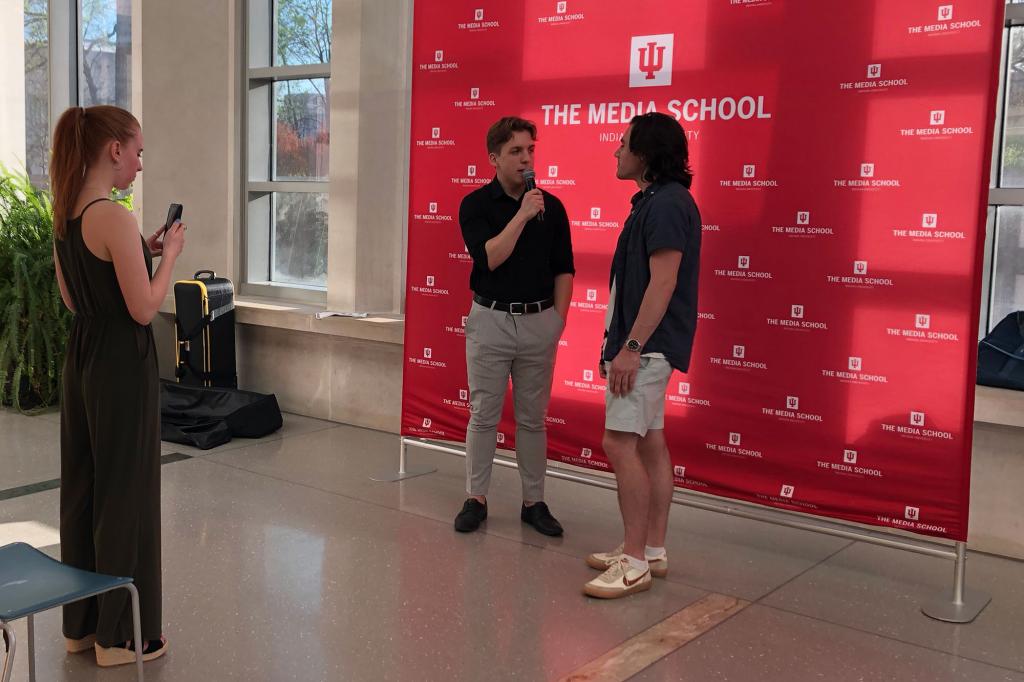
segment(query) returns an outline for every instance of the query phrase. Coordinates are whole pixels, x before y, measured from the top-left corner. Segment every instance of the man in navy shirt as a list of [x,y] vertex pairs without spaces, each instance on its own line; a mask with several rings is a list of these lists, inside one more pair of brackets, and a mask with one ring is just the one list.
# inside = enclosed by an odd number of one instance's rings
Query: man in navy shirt
[[587,564],[605,572],[585,585],[584,593],[598,598],[618,598],[650,588],[653,576],[665,577],[668,567],[665,538],[674,484],[672,466],[664,434],[664,406],[667,384],[673,369],[687,372],[696,327],[701,225],[699,212],[689,190],[692,181],[686,136],[676,119],[658,112],[633,117],[617,151],[617,178],[635,182],[640,190],[632,197],[632,208],[619,237],[611,266],[610,297],[600,369],[607,381],[604,450],[615,470],[624,529],[624,543],[612,551],[588,555]]
[[545,535],[558,536],[564,531],[543,500],[547,450],[545,417],[550,395],[555,355],[570,304],[574,272],[569,223],[565,209],[557,198],[538,189],[527,190],[523,172],[532,169],[537,129],[531,121],[508,116],[495,123],[487,133],[488,158],[496,173],[494,181],[464,197],[458,216],[464,240],[473,263],[469,286],[475,294],[465,328],[467,364],[471,409],[467,433],[467,498],[453,525],[458,532],[474,532],[487,517],[486,501],[504,398],[511,377],[516,421],[516,452],[522,484],[523,502],[520,519]]

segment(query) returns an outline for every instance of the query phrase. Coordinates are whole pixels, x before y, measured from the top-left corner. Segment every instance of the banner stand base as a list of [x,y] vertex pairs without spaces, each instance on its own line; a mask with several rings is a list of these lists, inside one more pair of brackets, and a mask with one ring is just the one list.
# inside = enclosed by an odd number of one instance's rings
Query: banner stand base
[[945,622],[962,624],[972,622],[991,601],[991,595],[978,591],[965,589],[966,558],[966,546],[964,542],[957,542],[954,571],[954,588],[952,598],[946,597],[937,598],[923,606],[921,610],[928,617]]
[[407,465],[407,440],[402,437],[400,447],[399,469],[397,472],[380,474],[371,476],[370,480],[377,482],[397,482],[433,473],[437,470],[436,467],[428,467],[424,466],[409,468]]
[[991,595],[983,592],[972,590],[966,590],[961,604],[957,604],[948,597],[938,598],[922,607],[922,612],[927,616],[933,619],[950,623],[964,624],[972,622],[991,601]]

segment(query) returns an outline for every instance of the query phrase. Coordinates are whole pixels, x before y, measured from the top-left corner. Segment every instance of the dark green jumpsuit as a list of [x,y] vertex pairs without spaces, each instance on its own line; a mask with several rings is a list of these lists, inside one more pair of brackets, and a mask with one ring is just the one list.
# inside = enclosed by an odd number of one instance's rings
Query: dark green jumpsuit
[[[140,325],[130,316],[112,264],[95,256],[83,243],[81,215],[68,221],[65,239],[54,241],[64,281],[75,312],[64,365],[61,416],[60,540],[62,561],[67,565],[105,574],[132,577],[140,595],[143,640],[152,640],[161,637],[161,563],[159,378],[155,345],[151,325]],[[125,589],[63,607],[63,635],[77,640],[95,632],[98,644],[107,647],[133,639],[130,597]],[[143,239],[141,247],[151,277],[153,259]]]

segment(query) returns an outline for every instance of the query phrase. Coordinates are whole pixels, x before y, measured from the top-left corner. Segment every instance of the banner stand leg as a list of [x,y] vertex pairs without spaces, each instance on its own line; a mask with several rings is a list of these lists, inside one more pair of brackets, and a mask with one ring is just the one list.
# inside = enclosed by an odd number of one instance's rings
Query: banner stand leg
[[924,605],[921,610],[926,616],[938,620],[951,623],[971,623],[991,601],[991,595],[982,592],[966,589],[965,584],[966,554],[966,543],[957,541],[954,571],[954,581],[952,601],[947,597],[940,597],[933,600]]
[[396,482],[432,473],[436,471],[436,467],[415,467],[411,468],[407,467],[407,442],[405,438],[400,438],[399,468],[397,473],[388,473],[371,476],[369,480],[380,482]]

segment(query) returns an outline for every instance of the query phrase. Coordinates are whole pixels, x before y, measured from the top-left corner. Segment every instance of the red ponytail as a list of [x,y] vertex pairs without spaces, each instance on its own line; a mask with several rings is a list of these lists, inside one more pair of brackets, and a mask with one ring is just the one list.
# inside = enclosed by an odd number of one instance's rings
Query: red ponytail
[[73,107],[66,110],[60,117],[54,130],[50,167],[50,185],[53,201],[53,225],[55,238],[62,240],[65,236],[67,220],[83,186],[87,167],[98,159],[104,146],[113,140],[124,142],[137,134],[141,128],[137,120],[130,112],[115,106],[101,105],[86,108]]

